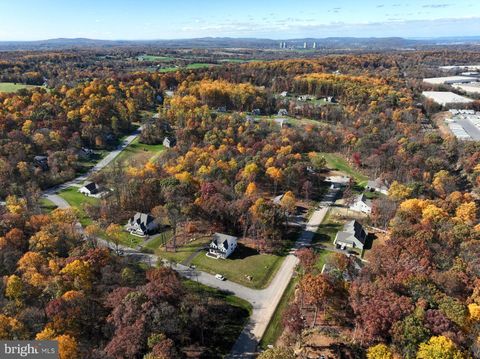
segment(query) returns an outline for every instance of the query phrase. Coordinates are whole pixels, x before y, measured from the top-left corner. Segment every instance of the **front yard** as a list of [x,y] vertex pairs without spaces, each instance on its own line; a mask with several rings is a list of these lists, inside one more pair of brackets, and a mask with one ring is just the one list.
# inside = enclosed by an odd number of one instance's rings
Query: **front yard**
[[99,203],[99,199],[91,197],[86,196],[80,193],[78,187],[70,187],[63,190],[57,194],[69,203],[72,207],[78,211],[78,217],[79,221],[84,227],[89,225],[93,222],[91,218],[89,218],[84,208],[84,204],[94,205]]
[[[192,264],[201,270],[214,274],[221,274],[227,279],[246,286],[258,289],[266,287],[275,275],[285,257],[271,254],[261,254],[254,250],[239,243],[234,253],[228,259],[213,259],[206,256],[206,251],[202,251],[193,259]],[[251,280],[247,279],[247,276],[251,276]]]

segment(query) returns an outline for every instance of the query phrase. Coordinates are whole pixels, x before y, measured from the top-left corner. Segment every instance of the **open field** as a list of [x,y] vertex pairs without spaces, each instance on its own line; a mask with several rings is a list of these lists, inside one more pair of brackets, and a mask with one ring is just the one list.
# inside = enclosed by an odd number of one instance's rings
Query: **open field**
[[84,209],[84,204],[90,204],[94,205],[99,203],[99,199],[91,197],[86,196],[77,191],[80,188],[74,187],[70,187],[59,192],[58,195],[67,201],[72,207],[78,211],[78,218],[80,223],[84,226],[88,226],[93,222],[88,216]]
[[40,87],[40,86],[15,83],[4,82],[0,82],[0,92],[7,92],[7,93],[11,92],[15,92],[21,89],[30,89],[38,87]]
[[169,229],[166,230],[158,234],[155,234],[155,238],[147,242],[143,247],[151,250],[155,250],[162,246],[167,242],[170,240],[173,235],[173,231]]
[[317,232],[314,237],[313,243],[320,243],[324,245],[332,245],[333,247],[333,242],[338,231],[342,229],[343,225],[344,224],[334,218],[333,215],[332,209],[330,209],[319,227]]
[[194,253],[210,243],[210,238],[201,238],[203,239],[198,239],[182,246],[177,248],[175,252],[170,250],[168,251],[163,247],[156,250],[155,254],[170,261],[177,263],[181,263]]
[[176,60],[175,59],[175,58],[167,56],[146,55],[143,55],[136,58],[140,61],[162,62],[167,62]]
[[340,171],[351,177],[356,181],[359,186],[364,187],[368,181],[368,177],[364,175],[359,171],[351,166],[343,157],[337,154],[333,153],[329,153],[321,152],[320,155],[324,157],[327,163],[328,168]]
[[152,145],[144,144],[140,143],[138,138],[137,138],[128,146],[110,163],[108,167],[118,164],[122,166],[126,166],[131,165],[138,166],[143,165],[160,153],[166,148],[161,144]]

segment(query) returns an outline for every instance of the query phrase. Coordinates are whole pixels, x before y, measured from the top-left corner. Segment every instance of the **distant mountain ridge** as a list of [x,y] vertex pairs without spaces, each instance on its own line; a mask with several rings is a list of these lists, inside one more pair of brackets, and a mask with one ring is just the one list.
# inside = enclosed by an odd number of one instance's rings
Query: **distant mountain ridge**
[[0,41],[0,50],[4,51],[13,50],[45,50],[98,47],[141,46],[151,46],[169,48],[247,48],[270,49],[280,48],[281,44],[285,43],[285,47],[301,49],[306,45],[310,50],[315,45],[317,49],[363,49],[367,48],[376,49],[410,48],[412,47],[457,44],[480,44],[480,36],[463,37],[422,38],[412,39],[397,37],[338,37],[316,38],[305,38],[277,40],[258,38],[207,37],[201,38],[169,40],[108,40],[81,38],[61,38],[33,41]]

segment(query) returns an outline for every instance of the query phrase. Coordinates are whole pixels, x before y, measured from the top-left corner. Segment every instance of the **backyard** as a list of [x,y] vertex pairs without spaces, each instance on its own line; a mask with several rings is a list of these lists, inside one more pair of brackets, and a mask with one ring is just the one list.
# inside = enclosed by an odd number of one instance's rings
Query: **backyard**
[[351,166],[345,159],[345,158],[338,154],[332,153],[327,153],[323,152],[318,154],[325,158],[328,168],[332,170],[337,170],[344,173],[352,178],[356,181],[359,186],[364,187],[367,183],[368,177],[364,175],[359,171]]
[[138,138],[137,138],[131,142],[107,167],[115,166],[115,164],[123,166],[141,166],[152,160],[159,154],[164,150],[163,144],[159,144],[151,145],[140,143]]
[[[205,255],[206,251],[202,251],[191,261],[197,268],[212,274],[220,274],[226,277],[226,279],[246,286],[258,289],[264,288],[268,286],[271,280],[275,275],[285,257],[271,254],[260,254],[255,250],[239,243],[234,253],[228,259],[213,259]],[[251,280],[247,279],[247,276],[250,276]]]

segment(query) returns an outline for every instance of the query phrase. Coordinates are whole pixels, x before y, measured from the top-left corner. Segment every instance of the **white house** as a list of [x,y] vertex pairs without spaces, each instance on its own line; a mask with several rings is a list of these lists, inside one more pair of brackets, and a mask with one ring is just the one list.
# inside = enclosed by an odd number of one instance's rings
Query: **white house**
[[344,224],[343,230],[337,233],[333,243],[338,247],[343,249],[348,248],[356,248],[363,249],[367,238],[367,234],[360,223],[355,220],[353,220]]
[[134,216],[130,218],[128,222],[125,226],[125,230],[129,232],[133,235],[141,236],[145,236],[152,233],[156,231],[158,227],[158,225],[155,220],[154,217],[148,214],[137,212]]
[[101,191],[100,188],[100,186],[94,182],[91,182],[80,188],[79,189],[78,191],[86,196],[93,197],[95,197],[99,195]]
[[376,180],[372,181],[370,180],[367,182],[366,189],[372,192],[377,192],[381,193],[385,195],[388,195],[388,188],[385,182],[378,178]]
[[360,194],[356,199],[354,203],[350,206],[350,209],[356,211],[361,212],[367,214],[371,214],[372,208],[371,200],[367,199],[365,195],[366,194]]
[[288,116],[288,112],[287,109],[280,109],[278,112],[278,116]]
[[237,237],[219,233],[215,233],[213,236],[213,240],[210,244],[208,253],[218,258],[222,258],[224,259],[228,257],[233,253],[237,246]]
[[166,148],[171,148],[175,146],[176,144],[176,139],[172,137],[168,137],[168,136],[164,138],[163,142],[163,146],[168,147]]

